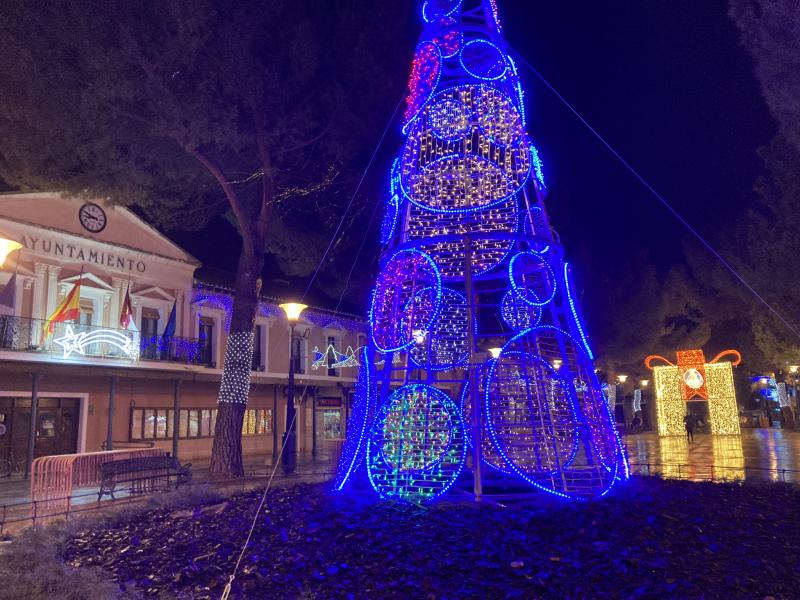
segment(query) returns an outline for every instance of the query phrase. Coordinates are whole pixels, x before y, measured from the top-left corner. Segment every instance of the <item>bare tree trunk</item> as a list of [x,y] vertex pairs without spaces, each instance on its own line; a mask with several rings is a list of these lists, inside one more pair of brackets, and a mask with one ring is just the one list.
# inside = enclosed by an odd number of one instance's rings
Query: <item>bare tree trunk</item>
[[264,262],[263,241],[253,240],[257,242],[253,252],[248,252],[245,246],[239,259],[230,328],[225,354],[223,371],[218,400],[218,414],[216,422],[209,475],[216,478],[231,476],[238,477],[244,474],[242,456],[241,434],[244,414],[247,404],[250,384],[253,347],[254,325],[261,285],[261,274]]

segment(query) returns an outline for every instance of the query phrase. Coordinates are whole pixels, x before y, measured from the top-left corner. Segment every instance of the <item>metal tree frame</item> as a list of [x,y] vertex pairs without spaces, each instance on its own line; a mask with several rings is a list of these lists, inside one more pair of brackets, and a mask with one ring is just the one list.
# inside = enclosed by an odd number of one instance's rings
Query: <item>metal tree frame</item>
[[[616,482],[628,478],[627,460],[608,406],[594,372],[592,354],[580,317],[563,249],[550,227],[544,205],[546,191],[537,150],[526,133],[522,90],[514,64],[501,35],[494,0],[426,0],[420,5],[425,28],[413,63],[403,131],[408,139],[392,167],[381,237],[385,247],[369,313],[371,340],[361,362],[362,368],[335,489],[368,484],[380,497],[415,502],[432,501],[463,480],[465,469],[472,474],[472,494],[480,500],[488,480],[493,491],[532,488],[566,498],[586,498],[606,494]],[[488,349],[500,347],[495,358]]]

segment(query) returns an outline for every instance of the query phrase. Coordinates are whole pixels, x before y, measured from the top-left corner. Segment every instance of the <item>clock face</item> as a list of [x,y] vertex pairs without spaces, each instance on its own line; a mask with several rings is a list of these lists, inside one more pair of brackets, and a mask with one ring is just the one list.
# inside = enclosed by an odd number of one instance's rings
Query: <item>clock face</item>
[[79,219],[82,226],[87,230],[93,233],[99,233],[106,227],[107,219],[105,212],[101,207],[93,203],[86,203],[79,209]]

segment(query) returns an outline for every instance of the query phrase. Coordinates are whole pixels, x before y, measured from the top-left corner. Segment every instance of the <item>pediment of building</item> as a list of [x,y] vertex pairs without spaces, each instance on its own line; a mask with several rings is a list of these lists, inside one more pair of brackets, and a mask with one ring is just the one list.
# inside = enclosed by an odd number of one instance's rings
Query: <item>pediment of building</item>
[[[126,207],[107,203],[101,200],[92,201],[51,192],[0,194],[0,235],[14,236],[15,231],[3,231],[15,229],[14,223],[23,224],[40,228],[51,237],[58,239],[58,233],[64,234],[64,242],[77,237],[106,244],[195,265],[200,265],[196,259]],[[104,226],[98,231],[87,230],[86,223],[98,230],[102,220],[95,222],[81,217],[81,210],[88,202],[98,205],[105,217]],[[29,230],[25,232],[27,236],[32,235]]]

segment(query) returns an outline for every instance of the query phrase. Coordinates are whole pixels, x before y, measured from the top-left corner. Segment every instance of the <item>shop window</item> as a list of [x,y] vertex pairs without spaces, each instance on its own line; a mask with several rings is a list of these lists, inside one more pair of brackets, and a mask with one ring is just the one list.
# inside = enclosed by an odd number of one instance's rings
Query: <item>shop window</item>
[[[148,440],[171,439],[173,434],[173,428],[174,410],[166,408],[133,408],[131,416],[131,425],[130,440]],[[184,409],[179,411],[179,424],[178,437],[183,439],[190,438],[207,438],[213,436],[217,413],[217,409]]]
[[244,414],[242,430],[242,435],[256,435],[272,433],[272,409],[247,409]]
[[189,410],[189,437],[199,437],[200,429],[200,410]]

